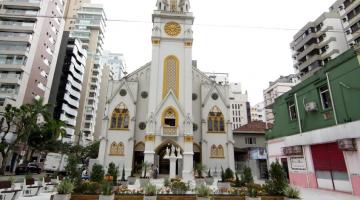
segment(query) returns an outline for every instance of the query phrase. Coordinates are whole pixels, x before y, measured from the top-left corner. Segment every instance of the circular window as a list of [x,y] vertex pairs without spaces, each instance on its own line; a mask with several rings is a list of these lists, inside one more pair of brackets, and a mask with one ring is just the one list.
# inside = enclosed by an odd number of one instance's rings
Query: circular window
[[198,126],[195,122],[193,125],[193,131],[197,131],[198,130]]
[[127,91],[125,89],[121,89],[120,92],[121,97],[122,96],[126,96],[127,95]]
[[141,130],[145,130],[146,128],[146,123],[144,122],[140,122],[139,125],[139,129]]
[[217,93],[213,93],[212,95],[212,99],[215,100],[217,100],[219,96],[218,95]]
[[198,96],[197,94],[193,93],[192,95],[192,99],[193,101],[197,100]]
[[144,91],[142,92],[141,93],[141,97],[145,99],[148,97],[148,92]]

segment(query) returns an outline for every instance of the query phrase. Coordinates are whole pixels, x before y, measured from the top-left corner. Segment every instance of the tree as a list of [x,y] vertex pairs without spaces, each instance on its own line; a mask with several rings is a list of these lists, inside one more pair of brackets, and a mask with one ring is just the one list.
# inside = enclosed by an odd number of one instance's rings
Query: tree
[[81,180],[81,172],[79,168],[77,167],[79,163],[79,161],[75,156],[71,155],[68,158],[68,162],[66,167],[65,168],[66,171],[69,179],[76,185],[80,184]]
[[[4,174],[7,159],[11,151],[13,151],[18,145],[23,144],[27,145],[29,138],[30,134],[34,131],[38,131],[39,127],[41,123],[49,119],[51,115],[49,111],[51,106],[48,104],[44,105],[42,98],[38,100],[34,100],[33,104],[27,104],[23,105],[19,108],[13,107],[10,105],[6,106],[5,112],[0,122],[0,132],[2,133],[0,149],[0,152],[3,158],[2,163],[0,170],[0,174]],[[9,139],[12,134],[16,136],[10,138],[14,139]]]
[[92,168],[92,172],[90,177],[90,181],[97,182],[97,183],[101,183],[104,178],[104,171],[102,165],[96,164],[94,164]]
[[265,187],[266,190],[268,194],[273,195],[277,195],[282,196],[284,193],[285,188],[288,186],[288,182],[287,181],[285,172],[282,167],[278,161],[275,162],[274,162],[270,165],[269,176],[269,180],[266,182]]

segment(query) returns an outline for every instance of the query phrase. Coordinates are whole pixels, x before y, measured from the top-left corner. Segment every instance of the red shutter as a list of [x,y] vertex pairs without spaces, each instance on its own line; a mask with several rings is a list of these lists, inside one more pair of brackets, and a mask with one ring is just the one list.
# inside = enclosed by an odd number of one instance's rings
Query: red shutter
[[311,147],[313,162],[315,170],[326,171],[336,171],[347,172],[346,166],[344,158],[343,153],[338,147],[337,143],[331,143],[327,144],[313,145]]

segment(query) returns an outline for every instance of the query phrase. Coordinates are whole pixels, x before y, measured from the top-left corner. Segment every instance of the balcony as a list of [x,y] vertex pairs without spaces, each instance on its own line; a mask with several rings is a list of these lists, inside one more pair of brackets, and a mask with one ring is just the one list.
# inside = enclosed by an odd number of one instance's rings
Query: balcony
[[309,58],[303,63],[299,65],[299,70],[301,71],[305,68],[312,64],[313,63],[318,60],[321,60],[321,56],[319,55],[314,55]]
[[333,41],[336,41],[336,38],[334,37],[330,37],[330,38],[323,41],[322,42],[313,44],[309,46],[301,53],[297,56],[297,59],[300,60],[309,53],[313,50],[316,49],[320,49],[326,45]]
[[78,71],[80,71],[83,75],[84,73],[84,66],[83,65],[79,65],[74,57],[72,57],[71,60],[72,63]]
[[66,86],[66,91],[68,91],[71,95],[76,97],[76,98],[80,99],[80,92],[77,91],[72,88],[71,84],[68,83]]
[[21,79],[21,75],[19,74],[10,74],[0,73],[0,83],[7,83],[20,85],[22,83]]
[[76,126],[76,120],[75,119],[71,119],[66,116],[65,114],[61,114],[60,119],[62,121],[66,123],[67,124],[74,126]]
[[315,33],[311,33],[304,37],[303,39],[296,43],[294,43],[290,46],[294,47],[294,50],[297,51],[313,38],[317,38],[321,36],[323,34],[330,30],[331,30],[335,29],[331,26],[327,26],[326,28]]
[[16,100],[18,95],[18,91],[16,89],[4,88],[0,88],[0,97],[4,98],[8,98],[11,99]]
[[64,96],[64,100],[70,104],[71,105],[77,108],[79,108],[79,102],[76,100],[72,99],[68,93],[67,92]]
[[70,107],[66,104],[63,104],[62,106],[62,110],[66,113],[70,115],[75,117],[76,118],[78,113],[77,110]]
[[82,85],[80,83],[76,82],[72,76],[68,76],[68,79],[67,79],[71,84],[73,86],[79,90],[81,91],[82,89]]
[[3,32],[0,32],[0,41],[4,41],[17,42],[26,42],[30,44],[32,40],[32,34],[20,33]]
[[29,22],[23,22],[5,21],[0,21],[0,30],[8,31],[23,32],[33,32],[34,26],[35,28],[35,23]]
[[345,30],[349,28],[358,22],[359,22],[360,18],[360,14],[359,12],[356,16],[351,19],[352,20],[347,21],[347,24],[344,23],[344,28]]
[[75,69],[74,65],[72,64],[71,63],[70,69],[71,70],[69,70],[74,78],[81,82],[83,81],[83,75],[78,73]]
[[38,11],[28,10],[23,10],[7,9],[3,9],[1,10],[0,11],[0,16],[6,18],[15,19],[13,18],[19,19],[23,19],[27,20],[36,21],[37,18],[35,17],[38,15]]
[[179,128],[175,127],[162,127],[161,130],[161,135],[163,136],[170,137],[174,137],[179,136]]
[[352,1],[353,2],[349,1],[348,2],[350,3],[345,3],[344,1],[345,7],[345,14],[347,14],[353,10],[359,5],[360,5],[360,1],[356,0]]
[[4,0],[1,2],[5,7],[12,8],[19,8],[23,9],[30,8],[40,9],[41,0]]
[[19,46],[8,44],[0,44],[0,50],[2,54],[17,55],[21,55],[28,56],[28,55],[30,48],[31,47],[23,46]]

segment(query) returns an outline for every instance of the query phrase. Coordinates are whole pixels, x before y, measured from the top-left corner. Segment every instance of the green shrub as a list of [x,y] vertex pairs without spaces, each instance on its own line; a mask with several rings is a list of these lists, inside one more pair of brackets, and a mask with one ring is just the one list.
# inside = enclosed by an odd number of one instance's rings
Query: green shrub
[[104,174],[105,174],[102,166],[98,164],[94,164],[92,168],[92,172],[90,178],[91,181],[95,182],[100,183],[102,182],[104,178]]
[[164,186],[166,187],[170,187],[170,183],[171,184],[169,179],[167,178],[165,178],[164,181]]
[[59,185],[57,187],[58,194],[70,194],[72,193],[74,189],[74,184],[68,179],[64,179],[66,180],[61,181]]
[[225,173],[223,167],[221,167],[221,182],[225,182],[226,180]]
[[122,174],[121,181],[127,181],[125,177],[125,169],[123,165]]
[[107,174],[113,177],[113,185],[117,185],[118,170],[113,162],[109,163]]
[[209,168],[207,175],[207,178],[212,178],[211,171]]
[[269,195],[279,196],[283,196],[284,195],[284,191],[288,186],[288,185],[285,172],[283,169],[283,168],[277,160],[276,162],[273,162],[270,166],[269,175],[269,179],[270,180],[266,181],[265,187],[266,191]]
[[239,187],[237,188],[242,187],[244,186],[244,185],[242,181],[240,181],[238,174],[239,173],[235,173],[235,181],[233,185],[232,183],[232,187]]
[[233,179],[234,177],[234,172],[229,168],[228,167],[225,171],[225,181],[228,181]]
[[100,183],[88,181],[84,181],[77,185],[77,186],[74,191],[75,193],[80,194],[92,195],[96,195],[101,193],[101,188],[102,190]]
[[79,168],[78,167],[79,162],[78,158],[75,157],[77,156],[71,155],[68,158],[68,162],[65,168],[65,169],[67,173],[68,178],[76,185],[80,184],[81,180],[81,172]]
[[184,194],[188,189],[187,185],[183,182],[179,180],[176,180],[172,182],[171,185],[171,189],[174,194]]
[[209,197],[211,193],[211,189],[205,185],[203,183],[202,185],[198,187],[195,189],[196,191],[197,196],[200,197]]
[[254,183],[254,180],[252,175],[251,168],[247,167],[245,167],[241,175],[241,180],[245,186],[246,185],[249,184]]
[[284,191],[284,195],[289,198],[296,199],[300,199],[300,191],[298,189],[290,187],[287,187]]
[[249,197],[253,197],[254,198],[258,196],[261,189],[262,188],[261,185],[251,183],[247,185],[247,194]]
[[156,192],[157,192],[156,186],[150,183],[148,183],[144,188],[144,195],[147,196],[156,196]]
[[112,193],[112,189],[113,185],[109,182],[105,181],[104,180],[101,186],[102,191],[102,195],[108,196],[112,195],[113,191]]
[[196,164],[194,169],[197,173],[197,178],[203,178],[203,171],[204,171],[206,167],[200,163]]

